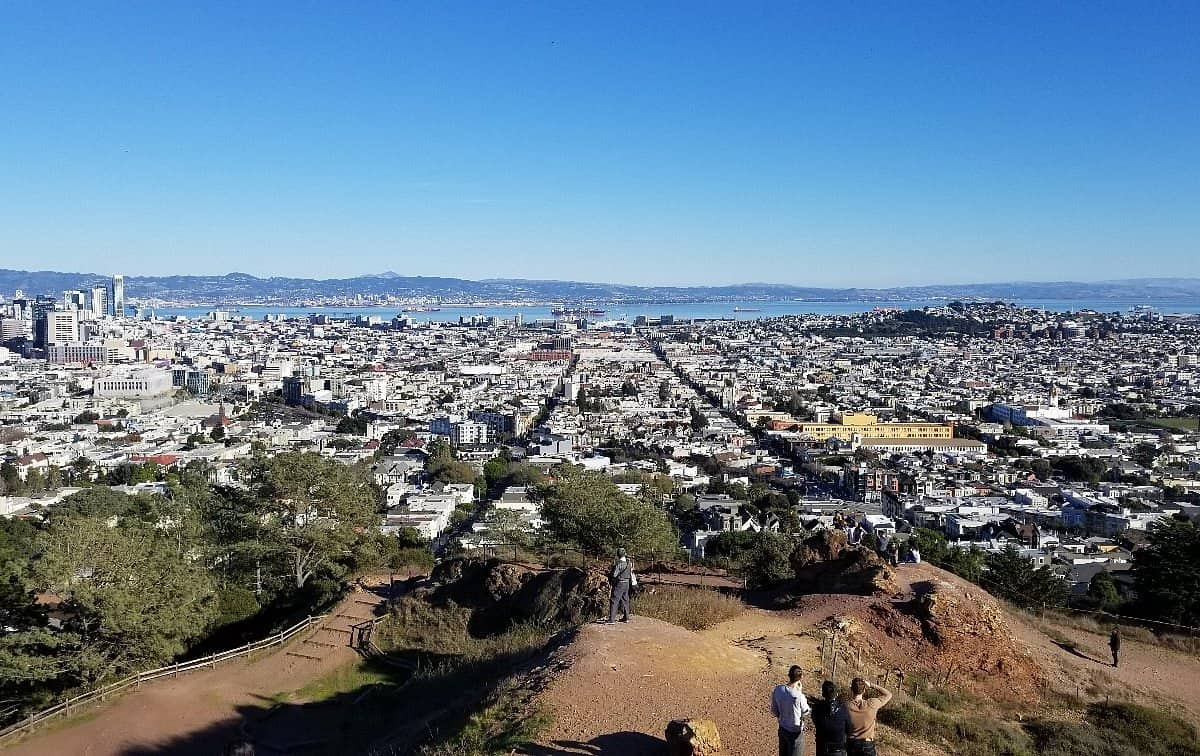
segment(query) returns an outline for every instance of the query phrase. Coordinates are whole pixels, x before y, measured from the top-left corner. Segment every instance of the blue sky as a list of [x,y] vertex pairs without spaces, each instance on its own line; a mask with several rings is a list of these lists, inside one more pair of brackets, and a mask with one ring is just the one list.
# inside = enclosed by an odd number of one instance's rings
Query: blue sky
[[839,286],[1200,275],[1200,3],[1034,3],[436,2],[72,2],[10,0],[0,5],[0,267],[150,274],[243,272],[331,277],[392,270],[407,275],[550,278],[664,284],[760,281]]

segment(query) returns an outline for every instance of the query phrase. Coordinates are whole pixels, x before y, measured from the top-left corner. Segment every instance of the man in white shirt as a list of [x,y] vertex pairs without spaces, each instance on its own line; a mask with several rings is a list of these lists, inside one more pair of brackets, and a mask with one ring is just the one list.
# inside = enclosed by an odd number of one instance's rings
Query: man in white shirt
[[772,693],[771,702],[771,711],[778,721],[779,727],[778,736],[779,756],[804,756],[804,725],[803,718],[811,712],[807,699],[802,691],[803,671],[801,667],[793,664],[788,671],[789,683],[776,686]]

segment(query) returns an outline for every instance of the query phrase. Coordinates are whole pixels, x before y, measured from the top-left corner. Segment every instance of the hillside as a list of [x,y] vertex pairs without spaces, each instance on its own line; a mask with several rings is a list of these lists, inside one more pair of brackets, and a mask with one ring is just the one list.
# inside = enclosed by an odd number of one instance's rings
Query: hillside
[[[874,288],[829,288],[770,283],[747,283],[716,286],[640,286],[623,284],[549,280],[507,279],[472,280],[446,277],[402,276],[391,272],[338,279],[314,279],[278,276],[260,277],[248,274],[141,276],[129,270],[125,280],[127,296],[132,299],[204,304],[276,304],[287,301],[337,299],[342,302],[358,295],[391,295],[408,299],[436,299],[449,302],[492,301],[665,303],[670,302],[770,300],[863,301],[907,301],[931,299],[1037,299],[1137,301],[1191,300],[1200,295],[1200,278],[1150,278],[1095,282],[1007,282]],[[111,274],[0,269],[0,292],[6,295],[20,288],[28,295],[82,288],[105,283]]]
[[[821,637],[833,619],[849,632],[851,652],[840,659],[839,682],[856,672],[879,681],[884,671],[897,666],[907,674],[892,711],[927,710],[930,701],[953,720],[996,731],[969,743],[937,737],[914,737],[894,727],[882,727],[882,742],[888,754],[1035,753],[1039,751],[1006,751],[995,745],[1024,722],[1040,719],[1077,720],[1088,701],[1127,700],[1175,711],[1194,723],[1200,723],[1200,704],[1194,697],[1200,686],[1200,659],[1145,643],[1127,641],[1121,668],[1109,667],[1104,637],[1068,628],[1051,628],[1055,638],[1070,637],[1076,644],[1076,654],[1062,648],[1024,616],[1006,611],[978,588],[930,565],[909,565],[899,570],[897,593],[885,596],[809,595],[787,608],[755,609],[699,633],[640,616],[628,625],[589,625],[556,657],[564,669],[536,701],[555,716],[552,728],[525,752],[545,756],[661,753],[663,727],[671,718],[710,718],[718,724],[727,753],[738,756],[773,752],[775,727],[766,708],[771,687],[786,677],[786,668],[796,662],[810,671],[804,687],[812,694],[833,670],[821,668]],[[944,601],[962,602],[942,614],[946,643],[940,646],[911,614],[912,599],[934,586]],[[896,690],[894,672],[887,685]]]
[[[322,637],[299,658],[283,652],[152,685],[16,743],[10,752],[30,756],[85,752],[91,754],[210,753],[240,735],[270,753],[460,756],[524,753],[530,756],[662,756],[664,726],[674,718],[714,719],[730,756],[772,753],[775,746],[767,696],[793,663],[809,671],[804,686],[811,696],[826,677],[846,685],[852,676],[863,675],[898,692],[881,717],[881,752],[896,756],[999,755],[1110,756],[1200,754],[1200,746],[1186,724],[1155,712],[1169,712],[1200,725],[1200,658],[1166,648],[1147,635],[1128,636],[1119,670],[1108,665],[1105,635],[1011,611],[974,585],[927,564],[888,569],[873,555],[845,548],[834,538],[812,538],[792,561],[801,580],[836,569],[840,594],[791,594],[786,590],[748,595],[742,604],[732,581],[715,581],[726,595],[688,584],[695,574],[646,573],[631,623],[609,625],[586,621],[599,611],[608,590],[599,572],[477,559],[449,559],[399,601],[377,634],[394,661],[409,662],[418,674],[391,672]],[[1153,707],[1152,718],[1122,724],[1128,729],[1177,735],[1148,751],[1090,723],[1093,706],[1127,701]],[[329,633],[344,633],[347,623],[381,609],[374,594],[351,596],[329,619]],[[671,603],[682,594],[694,603]]]

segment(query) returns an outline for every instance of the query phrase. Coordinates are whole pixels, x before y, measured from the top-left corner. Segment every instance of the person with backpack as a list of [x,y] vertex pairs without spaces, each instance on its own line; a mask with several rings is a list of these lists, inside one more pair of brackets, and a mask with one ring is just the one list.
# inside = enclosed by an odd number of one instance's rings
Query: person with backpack
[[803,671],[799,665],[789,667],[788,682],[775,686],[771,698],[771,712],[778,722],[778,736],[779,756],[804,756],[804,717],[811,712],[806,696],[802,691]]
[[621,622],[628,622],[630,613],[630,591],[638,585],[632,561],[628,558],[624,547],[617,550],[617,558],[610,572],[609,577],[611,588],[610,602],[609,623],[615,622],[618,609],[622,612]]
[[827,680],[822,684],[822,699],[811,704],[811,717],[813,722],[817,756],[847,756],[847,741],[850,725],[848,710],[845,703],[839,700],[837,686],[833,681]]

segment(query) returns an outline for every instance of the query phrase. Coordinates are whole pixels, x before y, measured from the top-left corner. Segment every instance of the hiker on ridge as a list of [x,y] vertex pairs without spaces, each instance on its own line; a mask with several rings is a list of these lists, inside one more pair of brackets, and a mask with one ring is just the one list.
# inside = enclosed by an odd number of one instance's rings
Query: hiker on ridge
[[1115,668],[1118,667],[1119,661],[1119,656],[1121,645],[1121,636],[1119,627],[1115,627],[1110,636],[1109,643],[1113,661],[1111,665]]
[[[869,683],[862,678],[854,678],[850,686],[853,697],[847,704],[850,727],[847,742],[847,756],[876,756],[875,740],[876,736],[876,718],[879,710],[891,700],[893,693],[880,686]],[[865,694],[871,689],[878,691],[879,695],[871,698],[865,698]]]
[[617,552],[617,558],[609,574],[611,589],[609,623],[615,622],[618,609],[622,612],[621,622],[628,622],[630,611],[630,590],[638,585],[632,562],[628,557],[624,548],[619,548]]
[[804,756],[804,724],[803,717],[811,712],[806,696],[802,691],[803,671],[800,666],[794,665],[789,668],[788,683],[777,685],[772,692],[771,701],[771,712],[778,722],[778,734],[779,756]]

